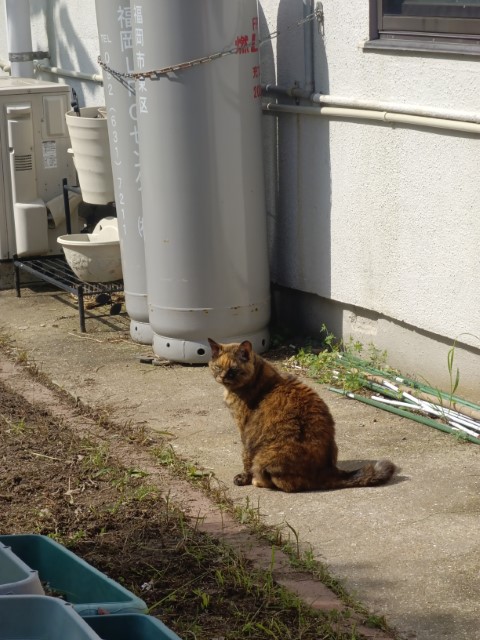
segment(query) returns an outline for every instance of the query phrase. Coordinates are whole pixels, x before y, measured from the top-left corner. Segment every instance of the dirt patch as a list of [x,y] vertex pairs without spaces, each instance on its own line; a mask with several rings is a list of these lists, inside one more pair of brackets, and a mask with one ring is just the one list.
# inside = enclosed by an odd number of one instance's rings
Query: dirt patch
[[17,365],[3,361],[0,368],[0,510],[2,514],[2,533],[37,533],[52,536],[143,599],[150,611],[182,637],[200,639],[273,638],[384,638],[392,636],[363,625],[364,620],[341,603],[332,592],[303,572],[292,570],[284,554],[270,545],[262,545],[250,531],[236,522],[226,511],[212,505],[206,496],[159,465],[155,452],[168,451],[143,430],[132,425],[115,425],[88,412],[42,384]]

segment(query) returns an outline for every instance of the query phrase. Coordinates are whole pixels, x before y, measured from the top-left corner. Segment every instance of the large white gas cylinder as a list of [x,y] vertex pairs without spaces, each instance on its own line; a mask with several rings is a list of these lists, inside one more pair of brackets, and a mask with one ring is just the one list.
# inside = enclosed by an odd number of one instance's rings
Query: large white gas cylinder
[[[131,3],[135,74],[140,74],[182,63],[186,64],[167,73],[137,78],[136,89],[149,313],[150,323],[154,333],[153,348],[156,355],[183,362],[205,362],[211,357],[207,337],[222,342],[250,339],[259,352],[267,347],[270,306],[261,128],[261,102],[259,56],[259,32],[256,0],[145,0]],[[232,52],[219,57],[214,54]]]

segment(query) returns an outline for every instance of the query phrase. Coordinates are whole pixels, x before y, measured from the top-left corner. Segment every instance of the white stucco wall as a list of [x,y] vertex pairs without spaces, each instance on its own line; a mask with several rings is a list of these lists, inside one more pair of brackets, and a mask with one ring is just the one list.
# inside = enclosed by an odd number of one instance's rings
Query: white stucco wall
[[[462,341],[480,348],[480,183],[478,179],[480,137],[431,129],[304,116],[281,115],[279,119],[279,194],[276,206],[269,201],[273,279],[279,284],[379,313],[416,328],[452,339],[463,333]],[[355,0],[340,7],[336,0],[324,0],[324,36],[315,35],[316,91],[333,95],[430,106],[463,111],[479,111],[480,80],[479,59],[460,56],[366,52],[360,46],[368,37],[368,2]],[[302,30],[290,30],[282,44],[282,35],[273,43],[278,84],[303,83]],[[263,0],[262,5],[270,30],[281,30],[301,15],[301,2]],[[270,74],[263,82],[276,82]]]

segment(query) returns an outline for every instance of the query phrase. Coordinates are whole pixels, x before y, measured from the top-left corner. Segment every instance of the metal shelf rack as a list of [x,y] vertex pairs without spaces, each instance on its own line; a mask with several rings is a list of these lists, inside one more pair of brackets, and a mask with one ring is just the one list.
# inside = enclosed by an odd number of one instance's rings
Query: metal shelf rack
[[[84,295],[90,295],[109,294],[124,291],[123,280],[107,283],[89,283],[79,280],[68,265],[63,254],[43,256],[23,257],[14,256],[13,262],[14,266],[14,279],[17,298],[21,296],[21,290],[20,271],[24,271],[58,288],[75,295],[78,300],[79,321],[81,332],[86,333],[85,318],[85,306]],[[79,189],[75,187],[70,187],[64,179],[63,184],[63,190],[67,228],[67,232],[71,234],[69,201],[68,194],[69,190],[79,193]]]

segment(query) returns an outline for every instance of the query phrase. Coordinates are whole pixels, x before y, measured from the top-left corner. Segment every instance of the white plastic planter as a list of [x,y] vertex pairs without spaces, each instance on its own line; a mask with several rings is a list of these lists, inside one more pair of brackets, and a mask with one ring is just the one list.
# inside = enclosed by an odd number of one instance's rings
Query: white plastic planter
[[72,270],[79,279],[85,282],[110,282],[122,279],[121,255],[117,219],[112,217],[107,217],[99,221],[92,233],[63,235],[58,238],[58,243],[62,246],[66,260]]
[[95,204],[107,204],[115,201],[107,122],[103,115],[105,107],[88,107],[80,109],[80,117],[73,110],[66,113],[66,121],[70,136],[74,162],[77,172],[83,200],[88,203]]

